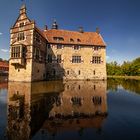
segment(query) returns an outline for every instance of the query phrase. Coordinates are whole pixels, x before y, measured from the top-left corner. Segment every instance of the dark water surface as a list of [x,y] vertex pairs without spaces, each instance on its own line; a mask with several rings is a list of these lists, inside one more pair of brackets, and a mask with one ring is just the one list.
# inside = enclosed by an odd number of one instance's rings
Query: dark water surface
[[109,79],[106,81],[70,81],[66,82],[62,81],[48,82],[40,82],[28,83],[12,82],[8,83],[0,81],[0,140],[49,140],[53,139],[58,140],[126,140],[140,140],[140,81],[135,80],[115,79]]

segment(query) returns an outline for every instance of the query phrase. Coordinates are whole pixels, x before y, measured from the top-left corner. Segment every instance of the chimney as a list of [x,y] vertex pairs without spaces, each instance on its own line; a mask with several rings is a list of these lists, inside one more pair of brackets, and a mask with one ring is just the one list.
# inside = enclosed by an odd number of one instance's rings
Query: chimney
[[52,25],[52,29],[58,29],[58,25],[55,19],[54,20]]
[[80,33],[84,33],[83,27],[79,27],[79,31]]
[[44,27],[45,32],[47,29],[48,31],[48,26],[46,24]]
[[96,33],[99,34],[100,34],[100,30],[99,27],[96,27]]

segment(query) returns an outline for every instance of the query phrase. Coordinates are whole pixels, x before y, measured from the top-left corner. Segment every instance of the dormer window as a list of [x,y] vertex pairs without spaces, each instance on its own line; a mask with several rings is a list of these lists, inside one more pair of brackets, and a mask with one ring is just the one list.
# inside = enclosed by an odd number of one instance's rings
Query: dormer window
[[23,40],[25,39],[24,32],[19,32],[18,35],[17,39],[18,41]]
[[19,24],[19,26],[20,28],[24,26],[24,22],[23,22]]
[[77,42],[81,42],[81,40],[79,39],[77,39]]
[[58,41],[64,41],[64,38],[62,37],[53,37],[53,40]]
[[70,37],[70,42],[74,42],[75,41],[71,38]]

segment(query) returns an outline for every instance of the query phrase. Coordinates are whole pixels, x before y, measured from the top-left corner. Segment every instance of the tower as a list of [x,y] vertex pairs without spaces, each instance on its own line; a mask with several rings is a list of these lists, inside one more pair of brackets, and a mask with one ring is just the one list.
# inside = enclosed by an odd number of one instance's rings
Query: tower
[[15,23],[10,30],[10,35],[11,33],[10,40],[10,54],[9,73],[9,81],[22,81],[29,82],[34,81],[41,80],[45,79],[45,55],[46,49],[45,51],[46,41],[44,36],[43,38],[43,34],[41,34],[40,30],[35,26],[35,22],[30,20],[27,15],[26,12],[26,7],[24,4],[20,9],[19,15]]

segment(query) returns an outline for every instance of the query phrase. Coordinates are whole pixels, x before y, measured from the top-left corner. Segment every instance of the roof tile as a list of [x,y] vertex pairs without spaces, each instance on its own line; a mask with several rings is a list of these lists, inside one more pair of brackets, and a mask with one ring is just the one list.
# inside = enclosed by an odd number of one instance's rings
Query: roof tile
[[[82,33],[74,31],[63,30],[49,29],[51,30],[46,30],[43,32],[47,39],[49,43],[53,43],[68,44],[74,44],[89,45],[95,45],[106,46],[106,45],[101,35],[95,32],[84,32]],[[54,37],[61,37],[65,39],[63,40],[54,40]],[[72,38],[75,41],[71,41]],[[78,41],[79,40],[81,41]]]

